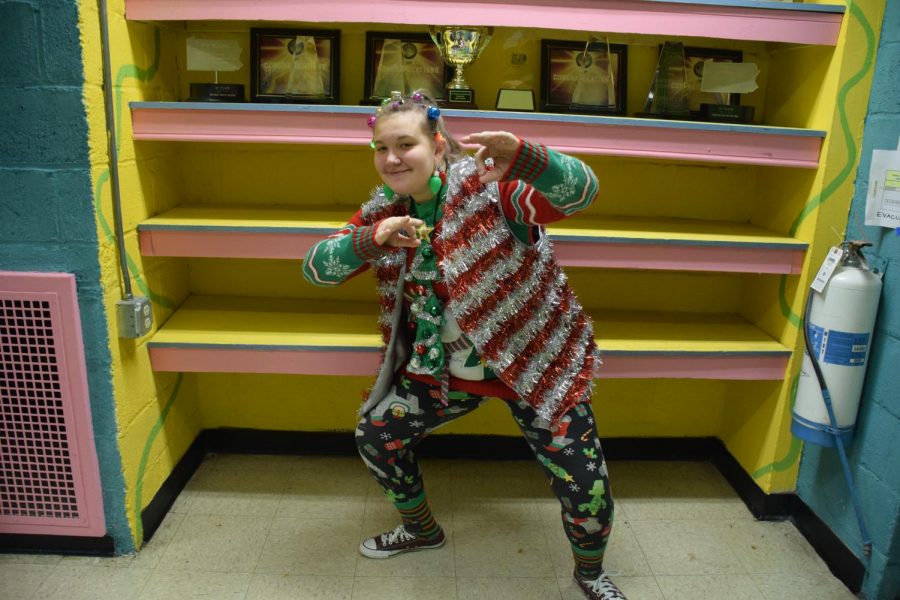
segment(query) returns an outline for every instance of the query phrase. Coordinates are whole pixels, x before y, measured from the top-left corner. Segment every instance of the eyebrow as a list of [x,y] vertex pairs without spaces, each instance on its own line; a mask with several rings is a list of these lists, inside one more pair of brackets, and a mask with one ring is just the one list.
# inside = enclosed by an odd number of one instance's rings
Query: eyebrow
[[[408,139],[415,139],[415,136],[409,135],[404,134],[396,138],[395,141],[398,142]],[[384,143],[380,138],[376,138],[372,141],[377,144]]]

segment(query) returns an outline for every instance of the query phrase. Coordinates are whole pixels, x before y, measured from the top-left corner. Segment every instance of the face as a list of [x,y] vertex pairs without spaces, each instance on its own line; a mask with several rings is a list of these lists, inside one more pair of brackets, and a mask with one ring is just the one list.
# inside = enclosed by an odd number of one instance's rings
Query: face
[[424,115],[417,111],[408,111],[391,114],[378,119],[374,131],[374,142],[375,146],[374,165],[384,184],[400,195],[409,195],[418,201],[426,201],[433,197],[427,183],[444,154],[444,141],[438,142],[424,128]]

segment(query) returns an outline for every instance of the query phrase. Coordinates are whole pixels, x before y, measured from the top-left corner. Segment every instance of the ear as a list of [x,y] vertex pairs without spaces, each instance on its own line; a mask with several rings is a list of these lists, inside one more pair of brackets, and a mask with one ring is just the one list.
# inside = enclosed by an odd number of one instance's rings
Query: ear
[[435,161],[436,165],[443,163],[444,158],[446,154],[447,147],[447,143],[443,136],[436,134],[435,141],[435,147],[434,151],[435,155]]

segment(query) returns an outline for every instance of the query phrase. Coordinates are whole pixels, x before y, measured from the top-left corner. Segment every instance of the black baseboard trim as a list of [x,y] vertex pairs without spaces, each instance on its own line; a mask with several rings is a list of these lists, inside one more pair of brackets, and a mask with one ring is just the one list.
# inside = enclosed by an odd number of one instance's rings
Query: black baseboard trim
[[795,526],[824,561],[834,575],[839,579],[855,594],[860,592],[866,573],[865,565],[799,497],[795,496],[791,519]]
[[115,551],[113,539],[107,535],[98,537],[43,535],[0,533],[0,553],[46,554],[85,555],[94,556],[113,556]]
[[149,541],[159,526],[179,495],[202,462],[207,452],[202,434],[194,440],[194,441],[187,451],[178,462],[173,470],[164,482],[151,501],[143,510],[141,516],[144,542]]
[[766,494],[757,485],[753,479],[727,449],[722,441],[715,438],[714,443],[715,448],[711,456],[710,461],[719,471],[741,498],[756,519],[767,521],[779,521],[786,520],[791,517],[796,497],[794,494]]

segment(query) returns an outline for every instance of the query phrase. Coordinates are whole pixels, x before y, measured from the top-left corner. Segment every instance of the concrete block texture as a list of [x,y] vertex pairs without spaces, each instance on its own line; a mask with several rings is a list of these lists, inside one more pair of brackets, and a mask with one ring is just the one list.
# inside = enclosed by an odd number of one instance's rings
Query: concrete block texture
[[6,123],[4,135],[0,137],[0,166],[65,167],[84,166],[87,162],[88,153],[87,138],[87,127],[81,89],[77,87],[58,88],[51,91],[39,88],[7,88],[0,88],[0,104],[3,108]]
[[55,178],[56,172],[42,169],[0,169],[0,189],[4,190],[0,198],[0,238],[7,242],[51,242],[57,239],[59,232]]
[[900,463],[892,458],[896,455],[896,448],[893,441],[900,429],[900,418],[888,410],[880,403],[864,394],[857,425],[857,451],[861,457],[860,461],[861,465],[867,468],[876,476],[886,481],[900,482]]
[[40,9],[42,64],[45,83],[52,85],[82,85],[84,80],[81,46],[78,27],[72,27],[72,23],[78,21],[78,3],[58,0],[40,1]]
[[39,19],[40,11],[33,3],[23,2],[0,1],[0,85],[19,84],[34,84],[42,82],[43,76],[41,68]]

